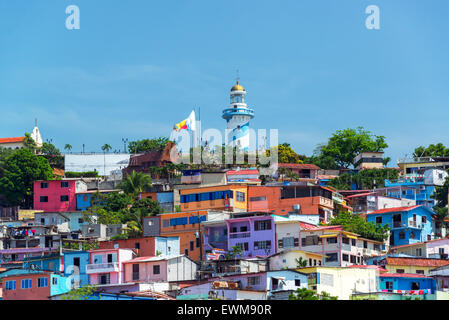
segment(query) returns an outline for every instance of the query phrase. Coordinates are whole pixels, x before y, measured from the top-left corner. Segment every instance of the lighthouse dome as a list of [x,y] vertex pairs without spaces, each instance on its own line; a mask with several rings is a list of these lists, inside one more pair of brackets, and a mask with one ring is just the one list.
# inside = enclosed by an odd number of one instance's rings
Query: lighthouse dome
[[235,85],[231,88],[231,92],[234,91],[245,91],[244,87],[240,85],[238,81],[237,81],[236,85]]

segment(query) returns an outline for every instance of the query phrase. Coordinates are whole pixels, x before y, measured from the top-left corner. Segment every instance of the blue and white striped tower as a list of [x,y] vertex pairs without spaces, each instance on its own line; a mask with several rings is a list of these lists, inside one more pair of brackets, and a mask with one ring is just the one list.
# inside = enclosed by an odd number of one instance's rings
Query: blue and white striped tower
[[254,110],[250,109],[245,102],[246,91],[238,82],[233,86],[230,93],[230,98],[231,102],[228,108],[224,109],[222,117],[227,121],[227,128],[229,132],[227,139],[228,146],[239,146],[243,150],[248,151],[250,143],[249,134],[249,123],[252,118],[254,118]]

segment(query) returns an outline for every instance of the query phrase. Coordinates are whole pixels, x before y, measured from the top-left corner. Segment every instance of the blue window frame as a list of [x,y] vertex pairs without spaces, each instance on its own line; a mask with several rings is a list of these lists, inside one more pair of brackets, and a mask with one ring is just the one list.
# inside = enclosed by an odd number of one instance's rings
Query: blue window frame
[[48,278],[44,278],[46,277],[42,278],[38,278],[37,286],[38,288],[43,287],[48,287]]
[[21,282],[21,288],[24,289],[28,289],[32,288],[32,279],[23,279]]
[[6,281],[5,284],[5,290],[16,290],[16,281],[14,280],[9,280],[11,281]]

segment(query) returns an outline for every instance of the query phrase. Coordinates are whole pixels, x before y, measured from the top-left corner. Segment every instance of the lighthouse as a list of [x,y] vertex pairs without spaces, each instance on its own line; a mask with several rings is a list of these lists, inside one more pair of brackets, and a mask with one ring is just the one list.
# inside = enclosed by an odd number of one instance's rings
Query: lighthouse
[[245,102],[246,91],[239,83],[238,79],[236,83],[231,89],[230,94],[230,104],[223,112],[222,118],[226,120],[228,132],[227,140],[228,146],[238,147],[244,151],[248,151],[250,143],[249,134],[249,130],[250,120],[254,118],[254,110],[250,109]]

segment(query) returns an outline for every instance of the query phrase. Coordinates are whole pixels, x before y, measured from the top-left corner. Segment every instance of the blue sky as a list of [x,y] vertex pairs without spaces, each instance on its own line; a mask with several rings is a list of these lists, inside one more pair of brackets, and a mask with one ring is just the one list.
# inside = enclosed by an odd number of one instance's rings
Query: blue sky
[[[130,140],[169,135],[174,123],[185,119],[194,107],[201,107],[202,128],[226,128],[220,112],[229,104],[229,91],[235,81],[236,69],[240,70],[241,83],[248,90],[247,102],[256,112],[253,128],[279,128],[280,142],[288,141],[298,153],[310,155],[318,143],[324,143],[332,133],[339,129],[362,126],[376,134],[386,136],[390,146],[386,152],[394,160],[412,152],[415,146],[440,142],[449,145],[447,131],[449,115],[449,43],[447,39],[449,2],[445,0],[421,1],[417,0],[344,0],[221,1],[81,0],[0,1],[0,137],[20,136],[26,131],[31,131],[36,116],[44,139],[51,139],[61,150],[66,143],[73,145],[73,151],[81,151],[83,142],[87,151],[100,151],[101,144],[108,143],[115,149],[123,149],[122,136]],[[72,4],[79,6],[81,13],[81,29],[69,31],[65,27],[65,8]],[[378,5],[381,15],[380,30],[365,29],[365,8],[370,4]]]

